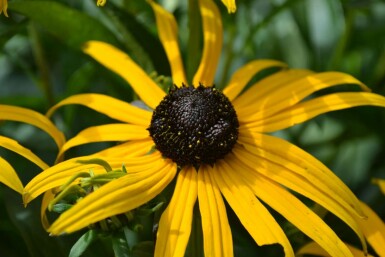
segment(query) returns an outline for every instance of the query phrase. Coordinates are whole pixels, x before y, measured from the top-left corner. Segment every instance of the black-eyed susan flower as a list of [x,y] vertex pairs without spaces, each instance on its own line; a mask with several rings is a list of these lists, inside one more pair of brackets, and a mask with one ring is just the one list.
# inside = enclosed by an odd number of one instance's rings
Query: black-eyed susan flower
[[7,0],[0,0],[0,16],[3,12],[5,16],[8,17],[7,8],[8,8],[8,4]]
[[[65,141],[64,135],[60,132],[50,120],[43,115],[34,111],[25,108],[6,105],[0,105],[0,121],[15,121],[30,124],[48,133],[54,140],[59,149],[62,147]],[[10,138],[0,135],[0,146],[16,153],[31,161],[43,170],[47,169],[49,166],[37,156],[28,149],[19,144],[18,142]],[[10,164],[0,156],[0,182],[12,189],[21,194],[23,191],[23,186],[16,172]]]
[[[365,105],[385,107],[385,97],[367,92],[343,92],[310,98],[314,92],[342,84],[356,84],[364,91],[370,91],[367,87],[351,76],[337,72],[314,73],[307,70],[288,69],[284,63],[271,60],[256,60],[245,65],[234,74],[222,92],[212,85],[222,46],[222,25],[219,11],[212,0],[200,0],[199,5],[203,23],[204,45],[201,62],[192,81],[187,81],[177,39],[177,24],[173,16],[156,3],[150,2],[155,14],[159,36],[167,55],[170,64],[174,86],[166,93],[127,55],[109,44],[93,41],[86,44],[84,52],[126,80],[140,97],[153,111],[148,111],[108,96],[97,94],[74,95],[60,102],[49,111],[48,116],[64,105],[81,104],[119,121],[115,123],[87,128],[65,143],[59,152],[59,157],[70,148],[91,142],[119,141],[124,143],[94,154],[90,157],[104,159],[114,168],[118,168],[124,163],[128,174],[107,183],[86,196],[61,215],[47,230],[52,234],[71,233],[108,217],[131,210],[153,199],[176,177],[176,184],[173,195],[160,220],[154,256],[183,256],[190,236],[194,205],[198,203],[202,222],[205,256],[233,256],[233,242],[225,207],[225,201],[229,204],[243,225],[258,245],[280,244],[286,256],[294,256],[293,250],[285,233],[267,209],[266,204],[279,213],[333,256],[352,256],[351,252],[328,225],[291,192],[296,192],[316,202],[345,222],[359,237],[365,249],[365,240],[357,220],[366,216],[359,202],[350,190],[325,166],[309,154],[292,144],[268,133],[291,127],[327,112]],[[91,158],[87,156],[68,160],[49,168],[34,178],[24,189],[24,200],[26,204],[44,192],[53,199],[52,189],[62,185],[71,177],[91,167],[96,172],[103,172],[100,167],[90,164],[84,165],[77,161]],[[251,80],[258,72],[273,67],[281,70],[247,87]],[[43,207],[48,205],[45,200]]]

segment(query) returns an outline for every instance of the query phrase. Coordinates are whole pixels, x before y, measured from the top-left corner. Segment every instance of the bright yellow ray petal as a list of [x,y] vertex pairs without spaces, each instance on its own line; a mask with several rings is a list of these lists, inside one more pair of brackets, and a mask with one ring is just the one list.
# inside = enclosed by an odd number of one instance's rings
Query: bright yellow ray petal
[[151,0],[149,2],[153,9],[155,14],[158,31],[159,37],[167,55],[171,68],[173,83],[180,87],[183,84],[187,85],[187,81],[185,76],[184,69],[178,42],[178,27],[176,22],[174,16],[160,6]]
[[199,206],[202,219],[202,223],[204,244],[204,257],[233,257],[233,244],[231,232],[223,199],[217,186],[211,179],[209,175],[210,170],[207,165],[202,165],[199,170],[198,175],[198,194]]
[[10,164],[1,157],[0,158],[0,182],[19,193],[22,194],[23,190],[23,186],[16,172]]
[[246,123],[244,127],[248,128],[252,128],[253,131],[262,132],[271,132],[287,128],[303,122],[315,117],[324,113],[360,106],[374,106],[385,107],[385,97],[376,94],[363,92],[348,92],[346,93],[336,93],[316,98],[296,105],[287,110],[283,111],[265,119],[250,123]]
[[183,257],[188,243],[191,231],[193,212],[193,208],[197,198],[197,173],[193,167],[187,167],[182,169],[178,175],[178,177],[173,196],[168,206],[161,216],[154,256],[159,257],[167,256],[168,257]]
[[100,94],[80,94],[71,96],[61,101],[50,109],[47,113],[48,118],[60,107],[67,105],[72,105],[74,104],[83,105],[96,111],[104,114],[112,118],[120,121],[129,123],[137,125],[149,126],[151,119],[152,113],[137,107],[125,102],[112,97]]
[[368,216],[368,219],[359,221],[362,229],[367,240],[372,247],[379,256],[385,256],[385,224],[377,214],[368,206],[365,203],[361,202],[361,207],[366,215]]
[[[248,134],[241,132],[239,138],[239,142],[244,144],[244,149],[256,156],[282,166],[294,173],[299,175],[311,182],[318,188],[330,196],[333,196],[333,199],[350,211],[357,214],[362,217],[365,217],[360,207],[360,202],[351,191],[335,174],[319,161],[311,155],[294,145],[282,139],[275,137],[258,133]],[[242,151],[237,157],[242,158]]]
[[276,183],[267,178],[262,175],[257,175],[244,166],[235,165],[237,164],[229,159],[228,163],[243,179],[246,184],[251,188],[256,196],[279,213],[295,226],[301,231],[319,244],[329,253],[333,256],[351,256],[350,251],[329,226],[318,216],[288,191]]
[[222,0],[222,2],[227,8],[229,13],[235,13],[236,11],[236,5],[235,0]]
[[[258,86],[258,82],[256,85],[253,93],[247,92],[243,95],[247,98],[253,97],[248,104],[248,109],[253,110],[253,115],[249,116],[246,115],[239,120],[244,121],[250,121],[262,119],[265,119],[273,114],[286,109],[294,105],[313,93],[320,90],[343,84],[355,84],[361,87],[363,90],[370,91],[370,89],[353,77],[347,74],[336,72],[324,72],[326,73],[321,73],[309,75],[297,80],[285,82],[287,77],[283,76],[280,78],[282,86],[275,88],[275,87],[270,91],[268,95],[264,94],[255,94],[259,88],[267,86]],[[262,89],[261,93],[267,91]],[[258,113],[254,111],[258,109]],[[242,98],[238,100],[241,102]],[[243,101],[243,104],[247,101]]]
[[[146,203],[157,195],[171,182],[175,175],[177,169],[175,164],[169,160],[165,160],[161,158],[157,161],[152,163],[149,169],[135,174],[128,174],[118,179],[112,181],[102,186],[97,190],[93,192],[77,203],[71,208],[62,214],[52,225],[49,229],[50,234],[57,235],[63,233],[71,233],[108,217],[126,212]],[[129,167],[126,168],[129,172]]]
[[150,152],[153,147],[154,147],[154,143],[151,138],[146,140],[138,140],[126,142],[106,149],[96,153],[93,156],[103,159],[104,158],[118,158],[135,157],[142,156]]
[[[82,164],[77,161],[82,160],[87,160],[100,157],[97,155],[91,155],[93,156],[75,158],[62,162],[51,167],[40,173],[31,180],[26,186],[23,193],[23,200],[25,205],[44,192],[60,186],[67,182],[72,176],[80,172],[87,172],[92,169],[95,174],[104,173],[105,169],[95,164]],[[150,155],[139,157],[129,158],[131,157],[115,158],[112,157],[108,158],[100,156],[103,160],[107,161],[113,169],[120,168],[124,164],[127,169],[130,173],[138,172],[151,166],[153,161],[155,161],[162,156],[157,152]]]
[[96,142],[117,141],[139,140],[148,138],[149,134],[147,130],[141,126],[126,124],[108,124],[98,126],[90,127],[84,130],[79,133],[74,137],[67,141],[60,150],[57,158],[59,159],[64,152],[73,147],[78,146],[84,144]]
[[240,220],[243,225],[258,245],[279,244],[283,247],[286,256],[294,256],[293,250],[285,234],[277,222],[265,207],[260,202],[255,196],[248,186],[241,180],[239,176],[234,175],[235,171],[230,168],[224,161],[217,161],[216,166],[209,171],[210,176],[217,184],[223,195]]
[[53,190],[49,190],[44,193],[41,205],[40,216],[41,214],[41,221],[42,225],[45,230],[48,230],[50,223],[46,214],[46,211],[50,202],[55,198],[55,194],[51,191]]
[[215,3],[211,0],[199,0],[199,5],[202,18],[204,42],[202,56],[198,69],[193,79],[194,86],[198,86],[200,82],[206,86],[212,86],[214,79],[217,67],[219,60],[222,47],[222,36],[223,38],[222,23],[220,13]]
[[248,63],[236,71],[232,76],[228,85],[224,88],[223,92],[231,101],[237,97],[245,87],[247,84],[256,74],[265,69],[275,67],[286,67],[286,64],[278,61],[272,60],[255,60]]
[[[315,242],[311,242],[302,247],[297,251],[296,256],[308,255],[312,255],[326,257],[332,257],[326,251]],[[369,254],[367,255],[366,255],[360,250],[350,245],[347,245],[347,246],[353,255],[355,257],[374,257],[374,256]]]
[[[313,183],[304,177],[297,174],[287,169],[284,165],[276,164],[265,159],[252,155],[244,149],[237,147],[234,151],[235,157],[232,153],[225,157],[228,161],[242,167],[252,173],[250,176],[264,176],[282,185],[295,192],[299,193],[319,204],[329,211],[334,214],[347,224],[359,237],[363,246],[366,247],[366,245],[363,233],[356,220],[352,215],[354,211],[346,202],[340,203],[335,200],[335,195],[320,190],[317,182]],[[345,207],[350,208],[349,211]]]
[[106,43],[97,41],[88,41],[83,49],[84,52],[92,57],[108,69],[118,74],[128,82],[143,101],[149,106],[154,109],[158,105],[165,95],[165,92],[161,90],[153,80],[146,74],[144,70],[140,67],[126,54],[115,47]]
[[4,105],[0,105],[0,120],[8,120],[26,123],[37,127],[41,129],[51,136],[59,148],[64,144],[65,140],[63,133],[58,130],[52,122],[43,115],[35,111],[24,108],[13,106]]
[[16,141],[12,139],[6,137],[0,136],[0,146],[19,154],[20,155],[34,163],[38,166],[43,170],[48,168],[49,166],[37,156],[28,149],[22,146]]

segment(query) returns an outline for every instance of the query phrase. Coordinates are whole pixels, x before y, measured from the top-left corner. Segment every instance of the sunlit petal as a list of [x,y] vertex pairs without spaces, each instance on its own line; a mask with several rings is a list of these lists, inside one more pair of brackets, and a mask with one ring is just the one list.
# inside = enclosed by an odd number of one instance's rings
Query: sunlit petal
[[63,133],[58,130],[55,126],[48,118],[41,114],[32,110],[24,108],[13,106],[4,105],[0,105],[0,120],[8,120],[26,123],[37,127],[41,129],[50,135],[53,139],[59,148],[64,144],[65,140]]
[[217,161],[215,168],[210,171],[210,176],[217,184],[223,195],[240,220],[243,225],[258,245],[280,244],[283,248],[286,256],[294,256],[293,250],[287,238],[282,229],[270,213],[260,202],[255,196],[251,190],[231,168],[227,164],[222,161]]
[[236,163],[229,160],[228,163],[243,179],[246,184],[252,189],[255,195],[268,205],[273,208],[301,231],[319,244],[329,253],[333,256],[351,256],[350,252],[346,246],[338,237],[330,227],[318,216],[299,200],[288,191],[273,181],[262,175],[257,175],[245,166],[236,165]]
[[155,257],[161,257],[165,256],[170,257],[183,257],[187,246],[191,231],[193,212],[193,208],[197,198],[197,174],[193,167],[188,167],[182,169],[179,173],[173,196],[167,208],[163,213],[159,223],[159,228],[157,236],[157,240],[155,250]]
[[84,52],[92,57],[110,70],[118,74],[128,82],[143,101],[149,106],[154,109],[158,105],[165,95],[165,92],[161,90],[158,86],[146,73],[143,69],[139,66],[126,54],[115,47],[106,43],[97,41],[88,41],[83,49]]
[[16,141],[12,139],[6,137],[0,136],[0,146],[19,154],[20,155],[34,163],[38,166],[43,170],[49,167],[48,165],[37,156],[28,149],[22,146]]
[[21,194],[23,191],[23,186],[16,172],[10,164],[1,157],[0,158],[0,182],[4,184],[10,188]]
[[363,92],[349,92],[345,93],[336,93],[316,98],[296,105],[288,109],[274,115],[268,118],[245,124],[245,127],[257,132],[271,132],[287,128],[303,122],[324,113],[360,106],[372,106],[385,107],[385,97],[375,94]]
[[149,1],[154,11],[160,40],[166,52],[171,68],[173,83],[180,87],[183,83],[187,86],[187,81],[185,76],[184,69],[178,42],[178,28],[177,24],[173,15],[151,0]]
[[236,9],[236,5],[235,0],[222,0],[223,4],[227,7],[229,13],[235,13]]
[[[315,242],[311,242],[302,247],[297,251],[296,256],[309,255],[319,256],[326,257],[332,257],[326,251]],[[362,251],[352,246],[347,244],[347,246],[353,255],[355,257],[374,257],[374,256],[369,254],[365,255]]]
[[214,1],[210,0],[199,0],[200,11],[202,16],[203,30],[204,41],[203,50],[201,61],[197,71],[193,79],[193,86],[198,86],[200,82],[206,86],[212,86],[213,84],[215,74],[219,60],[222,47],[223,34],[222,27],[222,23],[220,13]]
[[242,91],[250,80],[258,73],[263,70],[274,67],[286,67],[286,64],[278,61],[272,60],[255,60],[250,62],[243,66],[235,72],[232,76],[228,85],[224,88],[223,92],[231,101],[237,97]]
[[100,94],[77,94],[69,97],[61,101],[54,106],[47,112],[47,116],[49,117],[60,107],[67,105],[74,105],[74,104],[87,106],[87,107],[104,114],[112,118],[120,121],[129,123],[137,125],[147,126],[150,124],[151,118],[152,113],[117,99],[112,97]]
[[198,175],[198,192],[199,206],[202,219],[202,224],[204,244],[204,251],[205,257],[233,257],[233,244],[231,232],[224,203],[220,192],[215,183],[210,179],[209,173],[212,169],[207,165],[202,165],[199,170]]
[[112,181],[102,186],[97,190],[93,192],[77,203],[71,208],[62,214],[52,225],[48,230],[53,234],[70,233],[76,231],[89,225],[114,215],[120,214],[136,208],[152,199],[162,191],[172,180],[176,173],[176,165],[168,160],[159,159],[157,162],[153,162],[150,168],[141,172],[133,174],[128,174],[118,179]]
[[107,125],[102,125],[98,126],[90,127],[82,131],[74,137],[67,141],[60,150],[58,157],[59,158],[64,152],[73,147],[89,143],[98,142],[115,141],[119,141],[138,140],[145,139],[149,137],[148,131],[144,128],[140,126],[127,124],[109,124]]

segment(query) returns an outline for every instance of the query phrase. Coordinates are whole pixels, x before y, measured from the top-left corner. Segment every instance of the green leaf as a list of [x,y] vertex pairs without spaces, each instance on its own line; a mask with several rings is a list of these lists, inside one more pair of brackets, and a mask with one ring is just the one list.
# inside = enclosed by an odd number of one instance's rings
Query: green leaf
[[79,239],[73,246],[69,254],[69,257],[77,257],[81,256],[91,243],[97,238],[97,234],[96,231],[92,230],[88,230],[83,236],[82,235]]
[[68,45],[75,48],[81,48],[84,43],[90,40],[99,40],[113,44],[117,44],[117,41],[114,35],[101,23],[98,20],[83,13],[56,2],[50,1],[18,1],[9,3],[9,9],[24,15],[34,21],[45,29]]
[[112,245],[115,256],[116,257],[130,257],[130,250],[128,245],[125,239],[125,236],[123,235],[121,236],[116,236],[112,237]]

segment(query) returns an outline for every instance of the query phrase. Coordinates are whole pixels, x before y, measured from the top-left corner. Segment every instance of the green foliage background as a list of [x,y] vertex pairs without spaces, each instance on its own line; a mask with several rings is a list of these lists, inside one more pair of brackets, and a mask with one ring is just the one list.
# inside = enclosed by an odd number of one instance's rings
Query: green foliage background
[[[94,0],[29,1],[11,0],[9,6],[10,19],[0,15],[0,103],[26,107],[45,113],[49,107],[61,99],[74,94],[88,92],[104,93],[129,102],[137,98],[127,83],[86,56],[81,51],[82,44],[91,39],[106,41],[117,46],[125,51],[150,74],[169,76],[170,70],[165,54],[157,37],[153,13],[147,1],[109,0],[104,8],[97,7]],[[217,87],[224,87],[232,72],[250,60],[264,58],[282,60],[294,68],[312,69],[318,72],[330,70],[342,71],[351,74],[365,83],[376,93],[385,95],[385,2],[377,0],[321,0],[245,0],[237,2],[237,13],[230,15],[220,1],[216,1],[222,13],[224,28],[224,45],[216,80]],[[277,134],[288,139],[314,155],[334,171],[359,197],[370,205],[383,219],[385,215],[384,197],[376,186],[370,183],[373,177],[385,177],[385,110],[364,107],[329,114]],[[57,238],[48,236],[41,226],[39,216],[39,201],[35,201],[27,208],[23,208],[21,196],[0,184],[0,255],[9,257],[20,256],[68,256],[69,250],[81,233]],[[194,0],[165,0],[160,3],[174,13],[178,21],[182,52],[187,68],[187,75],[191,79],[199,62],[202,43],[199,13]],[[44,133],[28,125],[11,122],[0,122],[0,134],[14,138],[36,153],[46,162],[52,164],[57,150],[51,139]],[[86,127],[107,122],[108,118],[82,107],[65,107],[53,119],[69,138]],[[230,213],[236,256],[278,256],[280,251],[279,247],[257,247],[239,223],[235,215]],[[0,148],[0,154],[12,163],[25,185],[39,171],[37,167],[13,153]],[[358,243],[353,233],[332,215],[326,215],[325,219],[342,238],[352,243]],[[295,247],[308,240],[277,215]],[[103,244],[93,244],[84,256],[113,256],[110,249]],[[93,144],[70,150],[66,157],[90,153],[107,145]]]

